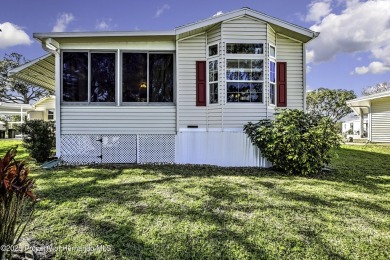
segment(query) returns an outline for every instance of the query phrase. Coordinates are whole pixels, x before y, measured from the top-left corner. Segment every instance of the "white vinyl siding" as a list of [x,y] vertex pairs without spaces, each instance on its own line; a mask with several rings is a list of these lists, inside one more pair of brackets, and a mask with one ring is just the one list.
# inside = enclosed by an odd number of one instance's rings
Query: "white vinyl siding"
[[267,24],[263,22],[247,17],[243,17],[225,22],[222,24],[222,37],[224,41],[228,42],[230,41],[239,43],[243,41],[253,40],[264,41],[265,43],[267,36]]
[[176,107],[172,106],[138,106],[130,107],[126,106],[118,107],[86,106],[69,106],[61,105],[61,134],[65,135],[68,134],[176,134]]
[[206,128],[207,119],[206,112],[207,107],[203,106],[196,106],[196,61],[206,61],[206,35],[203,34],[198,36],[192,37],[178,42],[177,56],[178,64],[177,63],[178,73],[177,77],[178,81],[178,122],[179,128],[187,128],[188,125],[197,126],[200,128]]
[[214,27],[210,30],[207,33],[207,44],[212,44],[221,40],[221,26],[220,24]]
[[303,67],[303,44],[286,38],[281,36],[277,36],[277,42],[276,46],[277,54],[277,62],[287,62],[287,108],[296,109],[304,109],[304,90],[303,86],[304,82]]
[[[264,48],[264,71],[267,71],[266,67],[268,62],[265,55],[267,42],[267,24],[263,22],[247,17],[242,17],[222,23],[222,40],[225,45],[226,42],[243,43],[262,43]],[[251,103],[239,104],[225,103],[221,111],[220,117],[222,122],[223,128],[243,128],[243,126],[249,122],[256,122],[267,117],[267,110],[265,100],[268,94],[266,86],[268,83],[268,78],[267,74],[263,74],[264,79],[263,86],[263,103]],[[223,73],[221,73],[221,77],[224,79],[220,87],[223,91],[220,95],[226,103],[226,83],[225,79],[226,77],[225,71],[226,67],[225,61],[226,57],[224,54],[222,60]]]
[[[41,111],[39,112],[42,113],[42,119],[46,121],[48,120],[48,110],[52,110],[55,111],[55,98],[53,97],[51,97],[44,100],[35,106],[35,110],[37,111]],[[54,114],[54,118],[55,120],[55,116]],[[35,119],[37,119],[36,117]]]
[[371,126],[372,132],[371,137],[373,142],[390,142],[390,97],[389,97],[371,101],[371,118],[372,128]]

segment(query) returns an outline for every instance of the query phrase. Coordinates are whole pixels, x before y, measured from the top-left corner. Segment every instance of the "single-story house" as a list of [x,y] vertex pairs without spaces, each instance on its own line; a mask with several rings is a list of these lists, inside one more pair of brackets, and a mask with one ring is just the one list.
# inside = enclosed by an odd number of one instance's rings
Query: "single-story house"
[[338,121],[341,122],[342,131],[342,135],[346,137],[347,141],[351,141],[359,139],[366,140],[367,136],[368,124],[368,116],[364,114],[362,119],[359,115],[357,115],[353,112],[352,112]]
[[33,104],[32,105],[32,110],[27,113],[28,117],[28,120],[34,120],[55,121],[55,97],[54,95],[50,95],[43,98],[42,98]]
[[368,141],[375,142],[390,142],[390,90],[385,92],[379,93],[362,97],[347,101],[348,106],[350,106],[355,113],[359,116],[362,123],[366,114],[368,118],[368,125],[367,129],[368,135]]
[[[43,47],[49,54],[22,68],[13,70],[10,74],[21,79],[33,80],[27,76],[28,71],[41,71],[33,79],[37,84],[42,80],[42,85],[56,90],[56,153],[63,161],[69,163],[93,163],[97,162],[118,163],[160,163],[207,164],[225,166],[268,166],[267,162],[243,132],[243,127],[248,121],[256,122],[261,119],[272,118],[276,107],[305,109],[306,78],[305,44],[318,36],[316,32],[248,8],[244,8],[178,27],[170,31],[92,32],[62,32],[34,33],[34,38],[41,42]],[[51,63],[53,67],[41,69]]]

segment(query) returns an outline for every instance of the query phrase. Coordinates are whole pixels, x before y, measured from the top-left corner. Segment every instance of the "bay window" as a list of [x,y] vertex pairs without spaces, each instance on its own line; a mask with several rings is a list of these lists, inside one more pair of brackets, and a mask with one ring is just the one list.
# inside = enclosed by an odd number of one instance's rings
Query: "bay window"
[[259,103],[263,102],[264,67],[264,45],[261,43],[226,43],[226,99],[228,103]]
[[218,82],[219,78],[218,65],[218,61],[219,51],[218,44],[213,44],[208,47],[208,83],[209,103],[212,104],[218,104]]

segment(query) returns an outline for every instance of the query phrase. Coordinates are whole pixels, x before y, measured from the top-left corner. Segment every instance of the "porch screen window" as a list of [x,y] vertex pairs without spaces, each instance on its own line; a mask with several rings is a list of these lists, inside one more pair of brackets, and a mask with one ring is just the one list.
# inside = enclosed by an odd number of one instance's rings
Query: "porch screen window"
[[173,97],[174,75],[173,71],[174,61],[173,54],[161,53],[123,53],[122,60],[123,67],[122,70],[122,102],[173,102]]
[[263,102],[263,77],[264,79],[263,71],[264,65],[262,59],[227,59],[226,71],[227,91],[227,102]]
[[173,73],[173,54],[150,54],[149,57],[149,102],[173,102],[173,84],[174,80]]
[[123,75],[122,81],[123,97],[122,102],[147,102],[147,53],[123,53]]
[[63,62],[62,87],[63,101],[70,102],[88,102],[88,52],[63,52]]
[[63,52],[62,85],[62,101],[66,102],[103,103],[115,103],[116,75],[116,54],[112,52],[110,53],[73,52]]
[[115,102],[115,89],[116,85],[115,74],[115,53],[91,53],[91,93],[91,102]]

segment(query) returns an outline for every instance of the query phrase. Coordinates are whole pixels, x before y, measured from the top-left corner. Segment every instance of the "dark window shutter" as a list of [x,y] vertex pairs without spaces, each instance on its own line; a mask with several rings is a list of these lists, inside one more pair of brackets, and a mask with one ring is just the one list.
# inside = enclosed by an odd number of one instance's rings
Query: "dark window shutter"
[[285,62],[277,62],[277,106],[280,107],[286,107],[287,105],[287,63]]
[[196,61],[196,106],[206,106],[206,61]]

